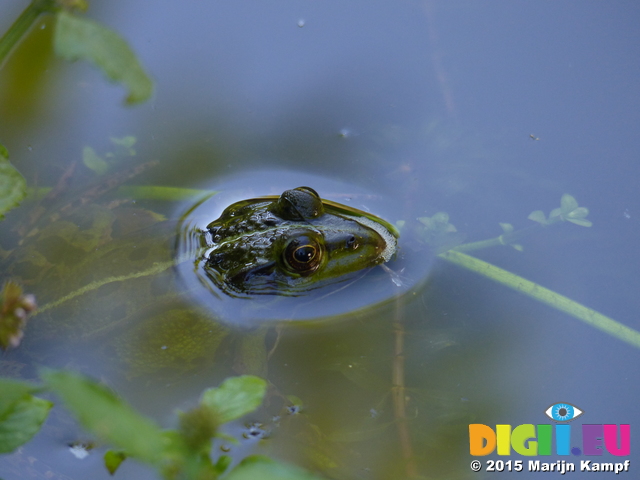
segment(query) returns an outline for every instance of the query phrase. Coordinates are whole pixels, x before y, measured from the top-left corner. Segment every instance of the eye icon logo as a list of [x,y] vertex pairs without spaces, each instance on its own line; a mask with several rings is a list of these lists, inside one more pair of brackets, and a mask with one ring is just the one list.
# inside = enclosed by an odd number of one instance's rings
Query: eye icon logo
[[551,419],[557,422],[568,422],[573,420],[578,417],[584,413],[581,409],[571,404],[567,403],[557,403],[550,406],[545,410],[545,414]]

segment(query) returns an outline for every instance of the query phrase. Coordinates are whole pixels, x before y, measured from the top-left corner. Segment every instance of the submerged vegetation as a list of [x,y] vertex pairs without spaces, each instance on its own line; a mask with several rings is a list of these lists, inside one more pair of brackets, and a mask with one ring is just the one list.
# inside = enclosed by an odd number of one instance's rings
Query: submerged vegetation
[[233,459],[222,452],[215,460],[211,458],[212,439],[219,438],[230,444],[237,444],[240,440],[220,432],[220,427],[253,411],[261,405],[267,388],[266,380],[252,376],[231,377],[218,387],[205,390],[198,405],[187,411],[178,413],[178,428],[164,430],[148,418],[143,417],[103,385],[71,372],[44,370],[41,374],[42,384],[38,385],[9,379],[0,379],[0,453],[9,453],[30,439],[40,428],[53,404],[34,395],[52,391],[88,431],[118,450],[107,450],[104,456],[105,467],[113,475],[128,457],[152,465],[164,479],[187,479],[212,480],[227,472],[226,479],[235,480],[251,478],[305,480],[321,478],[296,467],[279,463],[262,456],[247,456],[227,473]]
[[[116,320],[107,317],[85,331],[71,320],[64,326],[71,335],[90,339],[126,323],[157,302],[181,294],[165,277],[151,284],[174,265],[175,260],[157,261],[165,252],[155,239],[137,239],[125,262],[115,262],[112,271],[92,272],[91,263],[95,248],[113,243],[112,232],[137,233],[138,229],[162,225],[164,216],[145,208],[119,209],[121,198],[173,201],[213,194],[197,190],[158,186],[132,186],[123,184],[156,163],[148,162],[132,166],[126,162],[136,155],[134,136],[112,138],[112,151],[98,153],[88,145],[82,151],[82,163],[100,182],[81,193],[79,202],[68,199],[54,211],[31,209],[16,230],[20,239],[14,250],[0,250],[0,258],[35,276],[23,275],[34,284],[48,271],[54,271],[61,287],[37,309],[29,284],[5,283],[0,300],[0,349],[18,348],[29,317],[69,305],[71,300],[103,290],[105,304],[119,294],[118,288],[127,281],[145,282],[146,290],[130,288],[138,298],[136,306],[125,305]],[[258,410],[269,390],[266,379],[248,375],[227,378],[219,387],[205,390],[198,405],[178,414],[176,429],[164,429],[139,413],[101,383],[69,371],[42,370],[38,384],[6,378],[0,379],[0,453],[12,453],[39,432],[53,405],[48,396],[59,400],[92,435],[112,448],[104,454],[105,467],[113,474],[127,458],[151,465],[163,478],[214,479],[221,476],[233,480],[256,478],[268,479],[312,480],[319,477],[302,469],[258,456],[247,456],[232,468],[232,457],[223,453],[212,457],[212,443],[218,439],[233,445],[239,440],[222,432],[224,426]],[[468,254],[474,251],[504,245],[523,251],[522,242],[531,232],[566,222],[589,228],[588,211],[569,195],[562,195],[559,206],[546,215],[540,209],[528,215],[535,225],[517,230],[510,223],[501,223],[502,234],[479,242],[461,243],[446,212],[397,222],[403,235],[413,235],[442,259],[500,283],[574,317],[640,349],[640,333],[551,290]],[[126,103],[135,104],[150,99],[154,85],[125,41],[115,32],[78,14],[88,6],[84,0],[34,0],[0,40],[0,66],[41,15],[54,15],[56,23],[54,42],[56,54],[64,59],[89,61],[99,67],[108,78],[127,87]],[[234,336],[229,330],[177,308],[167,308],[152,318],[156,326],[152,335],[140,325],[115,347],[118,355],[129,360],[133,376],[168,368],[179,361],[187,368],[200,362],[210,362],[219,353],[220,345]],[[373,389],[392,390],[393,422],[371,427],[382,432],[392,423],[396,426],[408,476],[417,476],[406,404],[404,327],[396,317],[391,387],[376,376],[363,374],[354,364],[334,366],[349,379]],[[27,198],[51,201],[64,198],[66,187],[64,180],[54,187],[27,188],[25,180],[9,161],[9,152],[0,144],[0,219]],[[265,345],[266,332],[260,329],[247,336],[247,342],[237,344],[233,366],[241,372],[266,376],[267,363],[278,344],[277,338],[269,352]],[[51,238],[57,239],[59,249],[72,252],[74,266],[58,266],[41,252],[20,253],[20,249],[28,250],[27,239],[43,243]],[[286,399],[285,411],[292,416],[300,412],[302,401],[296,397],[276,394]],[[315,463],[328,469],[336,463],[319,448]],[[159,360],[155,355],[173,341],[182,347]],[[113,191],[119,195],[106,207],[97,201]],[[307,437],[323,438],[315,425],[308,426]],[[198,349],[189,338],[180,335],[187,328],[197,336]],[[117,255],[107,247],[102,255]],[[46,229],[54,224],[54,234]]]
[[0,39],[0,68],[11,52],[20,42],[42,15],[55,15],[54,51],[59,57],[69,60],[83,60],[91,62],[101,69],[110,80],[124,84],[128,91],[126,104],[134,104],[147,101],[153,93],[153,83],[124,39],[114,31],[98,23],[79,16],[76,12],[84,12],[88,6],[87,0],[34,0]]

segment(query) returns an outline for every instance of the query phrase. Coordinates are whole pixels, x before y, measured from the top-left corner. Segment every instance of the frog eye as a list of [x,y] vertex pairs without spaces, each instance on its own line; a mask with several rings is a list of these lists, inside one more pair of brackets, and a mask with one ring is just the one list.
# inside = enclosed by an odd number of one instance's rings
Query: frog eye
[[321,199],[316,191],[309,187],[299,187],[294,189],[285,191],[276,202],[272,205],[272,211],[284,219],[291,220],[305,220],[314,219],[324,214],[324,207]]
[[321,262],[323,254],[322,250],[318,242],[304,235],[291,240],[284,250],[284,261],[287,267],[292,271],[302,275],[309,274],[316,270],[319,266]]

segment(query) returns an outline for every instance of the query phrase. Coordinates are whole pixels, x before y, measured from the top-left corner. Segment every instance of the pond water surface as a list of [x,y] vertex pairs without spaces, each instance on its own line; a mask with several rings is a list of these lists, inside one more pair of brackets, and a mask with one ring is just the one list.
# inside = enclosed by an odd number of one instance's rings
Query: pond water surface
[[[306,467],[334,480],[406,478],[408,449],[399,440],[392,399],[397,335],[404,337],[404,382],[411,451],[417,473],[425,478],[495,478],[492,473],[471,472],[468,424],[552,424],[543,412],[553,403],[569,402],[585,412],[573,425],[572,446],[580,446],[580,424],[627,424],[640,429],[638,349],[565,314],[435,257],[435,250],[414,239],[422,218],[445,212],[456,229],[446,241],[467,242],[497,237],[506,222],[518,229],[534,224],[526,218],[534,209],[549,213],[567,192],[589,209],[590,229],[569,223],[538,230],[520,240],[523,252],[504,245],[472,254],[640,330],[639,219],[640,7],[633,2],[601,3],[426,1],[386,2],[157,2],[93,0],[87,15],[115,29],[127,39],[155,81],[154,99],[134,108],[123,107],[124,90],[107,82],[90,64],[62,62],[51,54],[51,20],[43,19],[0,71],[0,139],[30,186],[53,186],[76,163],[68,194],[101,180],[81,163],[86,146],[102,156],[113,151],[120,169],[157,159],[158,163],[127,183],[221,191],[198,222],[212,221],[231,202],[308,184],[324,197],[376,213],[392,223],[401,223],[400,292],[386,272],[371,271],[386,281],[383,294],[361,291],[357,308],[341,308],[339,322],[326,317],[303,325],[271,323],[265,330],[217,322],[206,302],[198,302],[173,267],[125,283],[116,281],[39,313],[30,321],[22,346],[0,356],[1,374],[34,380],[39,365],[69,368],[103,380],[131,404],[166,427],[175,426],[175,410],[193,407],[203,390],[243,371],[266,376],[275,392],[260,410],[228,428],[240,438],[250,422],[261,422],[268,436],[243,441],[229,453],[238,459],[253,451]],[[0,246],[17,258],[0,275],[24,278],[42,307],[100,278],[142,271],[174,258],[179,219],[199,198],[168,201],[107,196],[72,216],[48,223],[36,239],[19,247],[15,229],[37,203],[26,201],[0,224]],[[0,457],[0,478],[108,479],[101,456],[107,447],[100,444],[82,461],[70,454],[68,443],[89,438],[61,408],[55,408],[40,434],[16,453]],[[114,478],[157,478],[148,468],[127,460]],[[8,0],[1,6],[0,31],[6,30],[26,2]],[[640,455],[632,442],[629,457],[594,457],[603,462],[629,461],[636,472]],[[588,457],[554,455],[535,459],[578,463]],[[112,143],[127,136],[135,136],[134,153]],[[303,401],[301,414],[286,413],[292,395]],[[512,452],[510,457],[491,456],[480,459],[529,460]],[[524,470],[520,478],[546,475]]]

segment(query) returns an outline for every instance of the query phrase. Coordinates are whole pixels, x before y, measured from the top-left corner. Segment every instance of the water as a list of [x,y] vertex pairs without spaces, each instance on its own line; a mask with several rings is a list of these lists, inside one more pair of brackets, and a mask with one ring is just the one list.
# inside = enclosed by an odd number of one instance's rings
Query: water
[[[72,162],[81,162],[84,146],[103,154],[114,149],[109,137],[137,136],[135,161],[160,160],[133,183],[210,189],[254,172],[285,170],[352,186],[349,191],[308,184],[326,196],[363,191],[373,194],[361,203],[393,223],[447,212],[460,240],[475,241],[500,235],[499,221],[525,228],[529,212],[556,208],[565,192],[590,209],[591,229],[565,223],[522,239],[523,253],[507,247],[474,253],[479,257],[558,292],[639,330],[637,239],[640,233],[638,192],[639,39],[636,4],[528,2],[410,2],[373,5],[369,2],[281,2],[277,5],[215,2],[108,2],[93,2],[88,15],[116,29],[128,40],[157,83],[153,101],[133,109],[122,107],[123,89],[107,83],[93,67],[54,59],[49,44],[52,24],[45,20],[0,71],[0,139],[30,185],[53,185]],[[261,421],[271,429],[270,438],[231,450],[238,458],[252,450],[322,471],[328,478],[357,479],[401,478],[406,474],[391,399],[397,319],[405,331],[407,406],[412,446],[419,474],[435,478],[480,478],[469,470],[468,423],[525,425],[551,422],[543,413],[551,403],[569,402],[586,412],[572,424],[576,441],[580,422],[638,425],[637,350],[583,323],[457,267],[438,261],[425,271],[425,286],[410,296],[357,312],[345,320],[268,332],[265,349],[275,348],[264,368],[278,395],[247,421]],[[192,348],[192,354],[151,368],[130,356],[163,344],[145,335],[144,325],[172,325],[172,313],[191,305],[170,268],[150,283],[130,316],[117,307],[128,302],[125,289],[108,289],[33,318],[22,347],[1,357],[2,372],[33,379],[36,364],[68,367],[103,379],[134,406],[167,427],[175,423],[174,409],[192,407],[202,390],[236,373],[242,332],[219,330]],[[40,478],[49,470],[60,478],[109,478],[101,464],[102,445],[81,461],[69,454],[67,444],[86,435],[58,407],[40,434],[20,452],[0,459],[1,478]],[[136,240],[152,253],[117,263],[124,270],[172,257],[171,234],[143,228]],[[74,289],[73,283],[33,284],[41,305]],[[187,204],[138,200],[134,206],[177,218]],[[260,187],[249,181],[240,198],[281,193],[282,183],[270,180]],[[65,261],[75,256],[68,244],[43,242],[38,248]],[[23,213],[16,209],[0,227],[0,245],[6,250],[16,238],[7,230]],[[15,0],[4,2],[0,28],[3,32],[24,5]],[[119,478],[155,478],[145,468],[127,460]],[[187,317],[190,331],[204,333],[211,320],[205,310]],[[286,395],[295,395],[305,402],[301,416],[280,411]],[[92,174],[79,165],[73,187],[93,181]],[[61,318],[72,322],[62,331],[43,328]],[[95,278],[116,273],[89,268],[85,273]],[[149,301],[160,291],[162,304]],[[631,464],[639,458],[632,444]],[[520,472],[525,478],[544,474]],[[617,461],[606,453],[601,461]],[[270,418],[285,413],[279,423]]]

